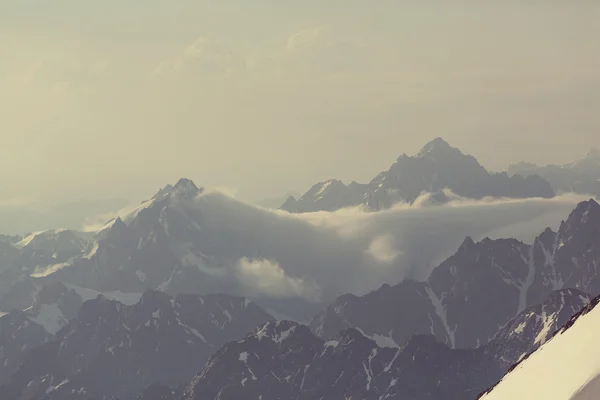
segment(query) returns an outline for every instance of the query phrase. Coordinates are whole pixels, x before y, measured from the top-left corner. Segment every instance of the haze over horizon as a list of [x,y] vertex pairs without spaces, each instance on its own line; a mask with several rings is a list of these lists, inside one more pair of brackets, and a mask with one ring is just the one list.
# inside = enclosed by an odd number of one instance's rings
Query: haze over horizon
[[203,186],[227,188],[242,199],[256,201],[308,189],[313,183],[331,178],[366,181],[391,164],[401,153],[414,154],[427,142],[439,135],[495,172],[521,160],[539,163],[566,163],[600,144],[600,81],[599,4],[590,2],[563,4],[557,2],[531,3],[471,4],[461,7],[420,2],[402,3],[383,1],[376,9],[356,1],[300,4],[268,0],[257,2],[230,1],[218,3],[153,1],[125,4],[112,0],[96,4],[62,0],[46,4],[38,1],[6,2],[0,6],[0,134],[4,142],[0,161],[1,205],[40,201],[58,203],[84,199],[124,198],[131,202],[142,201],[164,185],[184,176]]

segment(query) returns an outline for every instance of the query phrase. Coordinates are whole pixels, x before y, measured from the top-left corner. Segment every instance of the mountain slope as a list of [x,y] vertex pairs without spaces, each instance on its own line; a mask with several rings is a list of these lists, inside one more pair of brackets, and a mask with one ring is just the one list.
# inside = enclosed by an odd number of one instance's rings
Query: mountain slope
[[600,308],[596,307],[600,300],[597,296],[584,310],[575,316],[544,345],[516,366],[496,386],[484,393],[481,399],[487,400],[525,398],[536,398],[554,400],[577,400],[596,399],[600,395],[600,391],[597,383],[600,375],[600,346],[598,345],[597,334],[600,327]]
[[72,320],[56,334],[55,339],[29,352],[21,365],[8,384],[0,388],[0,398],[35,400],[109,398],[116,396],[127,399],[139,394],[145,387],[155,382],[174,386],[190,379],[199,370],[210,355],[224,343],[241,338],[254,327],[267,321],[272,321],[272,317],[257,306],[243,298],[221,295],[204,296],[182,295],[173,298],[161,292],[147,291],[136,305],[129,306],[101,297],[84,303],[76,319]]
[[441,194],[446,188],[463,197],[478,199],[487,196],[517,198],[542,197],[547,198],[553,197],[554,193],[549,183],[543,179],[532,174],[524,178],[518,175],[510,177],[505,173],[497,174],[490,173],[473,157],[462,153],[439,137],[425,145],[417,155],[410,157],[404,154],[398,158],[388,171],[381,172],[369,184],[361,184],[354,182],[347,186],[340,181],[335,179],[318,183],[298,199],[291,197],[281,206],[283,210],[298,213],[320,211],[334,211],[338,209],[353,206],[363,206],[370,210],[378,210],[388,208],[399,202],[413,202],[424,192]]
[[488,343],[504,325],[527,307],[543,303],[553,291],[565,288],[576,288],[593,295],[600,294],[598,267],[600,263],[600,206],[592,199],[578,205],[556,232],[548,229],[536,238],[532,246],[512,239],[485,240],[475,243],[468,237],[457,252],[435,268],[427,281],[423,283],[405,281],[393,287],[385,285],[378,290],[362,297],[343,295],[310,323],[311,329],[323,338],[331,337],[342,329],[354,327],[373,337],[390,337],[400,345],[414,334],[430,334],[452,347],[476,347]]

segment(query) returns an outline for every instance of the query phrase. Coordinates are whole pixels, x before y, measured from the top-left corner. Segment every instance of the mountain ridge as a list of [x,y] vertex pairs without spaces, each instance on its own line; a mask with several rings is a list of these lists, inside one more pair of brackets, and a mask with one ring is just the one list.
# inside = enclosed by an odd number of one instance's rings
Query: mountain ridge
[[464,154],[458,149],[453,147],[442,138],[438,137],[429,142],[414,157],[402,153],[389,169],[378,174],[367,184],[352,183],[348,186],[335,178],[315,184],[298,199],[290,195],[280,209],[295,213],[322,211],[334,211],[342,208],[359,206],[372,211],[389,208],[400,202],[412,203],[423,193],[440,193],[448,188],[459,196],[475,199],[491,196],[496,197],[523,198],[535,197],[552,198],[555,194],[549,183],[534,174],[523,177],[514,174],[510,176],[506,173],[489,173],[473,156]]

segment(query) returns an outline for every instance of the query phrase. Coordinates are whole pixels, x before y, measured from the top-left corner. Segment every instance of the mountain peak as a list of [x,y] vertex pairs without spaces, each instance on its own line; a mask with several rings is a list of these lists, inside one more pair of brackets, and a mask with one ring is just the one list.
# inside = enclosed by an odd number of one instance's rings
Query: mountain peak
[[573,216],[581,215],[583,214],[587,215],[590,211],[593,212],[600,212],[600,204],[599,204],[593,199],[588,199],[590,200],[580,202],[576,207],[574,211],[570,214]]
[[192,180],[186,178],[182,178],[175,184],[174,189],[187,189],[196,191],[199,190],[198,188]]
[[437,137],[431,141],[426,144],[418,154],[418,156],[422,156],[430,153],[437,152],[443,152],[453,150],[453,147],[441,137]]
[[471,236],[467,236],[459,248],[459,250],[466,250],[475,245],[475,244]]
[[577,206],[569,215],[567,219],[561,223],[559,233],[564,236],[570,237],[577,232],[583,235],[589,235],[588,229],[594,230],[600,223],[600,205],[593,199],[589,199],[591,200],[580,202]]

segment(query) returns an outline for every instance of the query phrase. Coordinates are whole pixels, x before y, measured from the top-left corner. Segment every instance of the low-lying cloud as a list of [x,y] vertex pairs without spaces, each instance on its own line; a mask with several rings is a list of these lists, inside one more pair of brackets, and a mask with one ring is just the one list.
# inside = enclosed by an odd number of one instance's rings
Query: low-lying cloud
[[456,251],[467,235],[478,241],[485,237],[513,237],[529,243],[548,226],[555,229],[585,196],[567,194],[550,199],[498,199],[466,200],[454,196],[448,204],[434,205],[424,197],[413,205],[401,204],[389,210],[369,213],[356,209],[345,209],[334,213],[322,212],[303,214],[291,214],[278,210],[270,210],[247,204],[213,191],[200,195],[194,202],[193,208],[207,237],[214,238],[201,245],[205,254],[232,260],[230,277],[233,281],[230,286],[245,295],[253,297],[302,298],[312,301],[328,301],[344,293],[364,294],[386,283],[393,284],[407,278],[421,280],[426,279],[434,267]]

